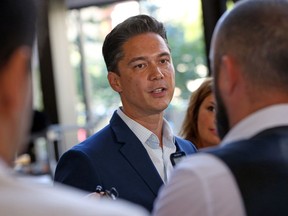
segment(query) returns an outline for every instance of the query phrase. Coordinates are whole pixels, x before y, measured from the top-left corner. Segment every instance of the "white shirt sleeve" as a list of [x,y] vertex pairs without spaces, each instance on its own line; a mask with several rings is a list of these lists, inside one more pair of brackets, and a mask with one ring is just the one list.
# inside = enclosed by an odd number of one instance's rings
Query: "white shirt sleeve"
[[245,212],[243,202],[237,185],[233,176],[227,166],[218,158],[210,154],[198,153],[199,154],[189,156],[181,161],[175,168],[167,184],[161,187],[159,195],[154,204],[153,216],[165,216],[169,215],[194,216],[244,216]]

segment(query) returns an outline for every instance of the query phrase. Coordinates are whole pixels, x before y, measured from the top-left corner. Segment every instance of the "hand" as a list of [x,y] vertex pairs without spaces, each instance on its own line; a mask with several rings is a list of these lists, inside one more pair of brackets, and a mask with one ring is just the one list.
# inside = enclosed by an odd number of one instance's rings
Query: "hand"
[[98,200],[105,196],[104,192],[96,193],[98,192],[94,192],[92,193],[91,193],[85,196],[84,198],[87,199],[97,199]]

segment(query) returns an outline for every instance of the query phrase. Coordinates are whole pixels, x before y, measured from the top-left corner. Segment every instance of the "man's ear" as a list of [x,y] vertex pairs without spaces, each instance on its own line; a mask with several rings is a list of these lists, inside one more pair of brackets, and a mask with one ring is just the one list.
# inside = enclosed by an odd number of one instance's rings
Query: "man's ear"
[[239,80],[239,69],[237,64],[232,56],[224,55],[221,60],[221,66],[220,70],[222,74],[221,77],[221,88],[229,95],[233,94],[236,89],[237,91],[237,88]]
[[119,93],[123,92],[122,91],[122,88],[120,80],[120,76],[117,73],[113,72],[108,72],[107,78],[108,78],[109,83],[113,90]]
[[21,47],[16,50],[10,57],[6,63],[1,67],[0,72],[0,111],[4,111],[8,114],[7,112],[13,112],[18,110],[22,105],[24,94],[26,93],[28,82],[28,78],[29,74],[28,72],[29,64],[31,56],[31,50],[27,47]]

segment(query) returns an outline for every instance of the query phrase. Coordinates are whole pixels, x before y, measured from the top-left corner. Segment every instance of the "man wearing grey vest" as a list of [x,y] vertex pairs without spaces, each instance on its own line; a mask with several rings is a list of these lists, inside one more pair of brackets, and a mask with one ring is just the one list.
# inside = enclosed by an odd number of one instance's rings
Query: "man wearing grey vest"
[[222,139],[220,146],[215,148],[206,149],[193,156],[189,156],[180,163],[173,172],[170,180],[161,190],[158,198],[154,205],[154,215],[160,216],[165,214],[186,216],[199,215],[247,215],[251,216],[264,215],[288,215],[288,0],[244,0],[236,3],[232,9],[224,14],[218,22],[213,34],[210,53],[211,67],[214,79],[214,87],[217,104],[216,115],[219,135]]

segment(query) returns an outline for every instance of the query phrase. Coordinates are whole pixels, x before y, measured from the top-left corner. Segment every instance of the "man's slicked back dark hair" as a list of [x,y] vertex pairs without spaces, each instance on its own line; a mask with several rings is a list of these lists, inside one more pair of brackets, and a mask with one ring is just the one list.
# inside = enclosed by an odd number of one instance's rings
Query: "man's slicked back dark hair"
[[0,3],[0,68],[3,67],[14,51],[18,48],[22,46],[27,46],[32,47],[33,45],[35,31],[36,19],[36,10],[34,0],[1,0]]
[[124,21],[116,26],[106,37],[102,49],[102,53],[106,64],[107,70],[112,72],[119,73],[117,66],[118,62],[123,56],[123,52],[122,47],[125,42],[132,37],[141,34],[150,32],[155,33],[159,35],[163,38],[167,45],[169,47],[165,28],[163,24],[152,17],[147,15],[137,15],[129,18]]

